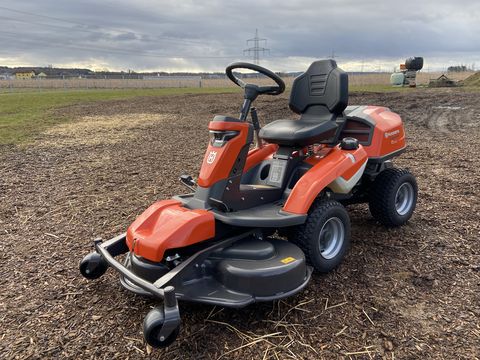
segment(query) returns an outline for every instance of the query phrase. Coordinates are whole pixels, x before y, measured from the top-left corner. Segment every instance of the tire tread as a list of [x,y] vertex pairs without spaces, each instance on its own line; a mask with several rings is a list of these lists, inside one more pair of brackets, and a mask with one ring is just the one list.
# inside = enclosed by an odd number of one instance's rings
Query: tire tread
[[417,193],[417,184],[412,174],[407,169],[389,168],[380,173],[375,180],[369,194],[369,208],[370,212],[375,219],[387,227],[394,227],[402,225],[407,221],[410,216],[403,222],[399,223],[395,208],[391,205],[391,196],[397,187],[402,177],[411,177],[411,182],[414,186],[415,194]]
[[[317,271],[326,272],[319,269],[318,268],[312,258],[313,248],[314,245],[312,241],[317,225],[322,219],[326,212],[333,208],[341,207],[345,210],[343,206],[337,200],[322,200],[318,199],[312,204],[311,209],[306,222],[292,230],[289,240],[300,248],[304,252],[307,263],[315,267]],[[346,237],[349,237],[349,229],[346,229]],[[348,222],[347,227],[351,226]],[[345,212],[348,220],[348,214]],[[344,241],[349,241],[349,239],[345,239]]]

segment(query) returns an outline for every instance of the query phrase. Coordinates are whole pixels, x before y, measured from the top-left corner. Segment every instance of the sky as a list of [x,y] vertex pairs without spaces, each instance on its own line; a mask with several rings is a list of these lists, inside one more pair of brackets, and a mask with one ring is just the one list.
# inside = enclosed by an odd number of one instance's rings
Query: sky
[[256,28],[267,42],[260,45],[271,50],[261,56],[260,64],[275,71],[304,71],[313,60],[334,56],[340,67],[347,71],[390,71],[411,56],[424,56],[426,71],[443,70],[448,66],[462,64],[480,67],[480,0],[382,0],[289,0],[173,0],[169,1],[157,0],[85,0],[73,1],[51,0],[0,0],[0,66],[30,66],[81,67],[95,70],[136,71],[221,71],[232,61],[252,61],[251,57],[242,50],[254,45],[245,41],[254,37]]

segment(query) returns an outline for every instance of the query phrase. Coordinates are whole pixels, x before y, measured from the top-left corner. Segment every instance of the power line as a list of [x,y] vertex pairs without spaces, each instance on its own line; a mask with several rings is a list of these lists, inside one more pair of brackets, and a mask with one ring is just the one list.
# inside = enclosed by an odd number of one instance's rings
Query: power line
[[[52,28],[56,29],[67,30],[76,32],[80,32],[89,33],[97,35],[102,34],[107,34],[99,31],[82,28],[74,27],[69,27],[51,24],[49,24],[27,20],[19,19],[10,17],[0,16],[0,19],[16,22],[31,24]],[[169,38],[164,38],[160,37],[159,39],[166,41],[181,42],[185,42],[186,44],[201,45],[205,45],[198,42],[188,40]],[[126,34],[126,32],[123,33]],[[134,39],[137,40],[137,38]]]
[[62,47],[72,49],[107,53],[108,54],[114,53],[121,54],[133,55],[142,57],[163,58],[174,59],[172,58],[193,59],[233,59],[238,57],[237,55],[227,56],[221,56],[213,55],[207,56],[185,55],[176,55],[152,53],[141,52],[134,50],[120,49],[105,47],[96,47],[89,45],[78,45],[67,43],[57,42],[53,43],[49,41],[40,39],[32,39],[18,38],[24,34],[22,34],[0,30],[0,35],[16,38],[16,42],[22,42],[32,44],[36,44],[40,43],[50,48],[57,48]]
[[71,20],[68,20],[60,18],[45,15],[34,13],[19,10],[6,7],[0,5],[0,9],[18,13],[20,14],[33,16],[40,17],[53,20],[70,23],[78,25],[86,26],[90,26],[89,25]]
[[255,37],[247,40],[247,47],[252,41],[253,43],[253,47],[248,48],[244,50],[244,56],[247,52],[249,56],[253,53],[253,63],[259,65],[260,61],[260,53],[264,54],[267,52],[269,53],[270,49],[264,47],[260,47],[260,43],[263,43],[265,47],[267,44],[267,39],[261,38],[258,37],[258,29],[256,29],[255,33]]
[[[106,30],[110,30],[121,33],[129,33],[125,29],[121,29],[113,27],[100,26],[96,25],[89,24],[67,19],[56,17],[35,13],[14,9],[2,6],[0,6],[0,10],[1,9],[21,14],[26,15],[48,19],[56,21],[78,25],[89,28],[93,28],[92,27]],[[176,38],[167,36],[154,36],[155,39],[160,40],[165,40],[174,41],[204,45],[204,42],[196,41],[195,40],[181,39]],[[84,29],[61,27],[69,30],[82,31],[89,32],[97,34],[98,32],[94,30],[88,29]],[[129,31],[138,35],[151,36],[151,34],[147,34],[133,31]],[[47,26],[52,26],[57,27],[56,25],[48,24],[41,24]],[[20,19],[14,21],[20,21],[28,23],[30,22],[26,20],[18,20]]]

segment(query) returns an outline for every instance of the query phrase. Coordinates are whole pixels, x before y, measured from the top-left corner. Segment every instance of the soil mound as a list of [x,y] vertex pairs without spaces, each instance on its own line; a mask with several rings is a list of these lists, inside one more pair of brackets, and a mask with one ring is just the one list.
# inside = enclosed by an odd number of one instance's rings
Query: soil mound
[[473,74],[461,82],[463,85],[468,86],[480,86],[480,71]]

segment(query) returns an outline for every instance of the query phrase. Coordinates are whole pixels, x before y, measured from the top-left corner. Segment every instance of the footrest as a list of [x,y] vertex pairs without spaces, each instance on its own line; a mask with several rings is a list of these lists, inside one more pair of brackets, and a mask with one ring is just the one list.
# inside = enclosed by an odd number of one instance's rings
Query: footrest
[[285,227],[303,224],[305,222],[307,215],[290,213],[282,211],[283,203],[278,202],[259,206],[253,208],[231,212],[224,212],[216,210],[210,210],[213,212],[215,219],[229,225],[246,227],[270,227],[274,228]]

